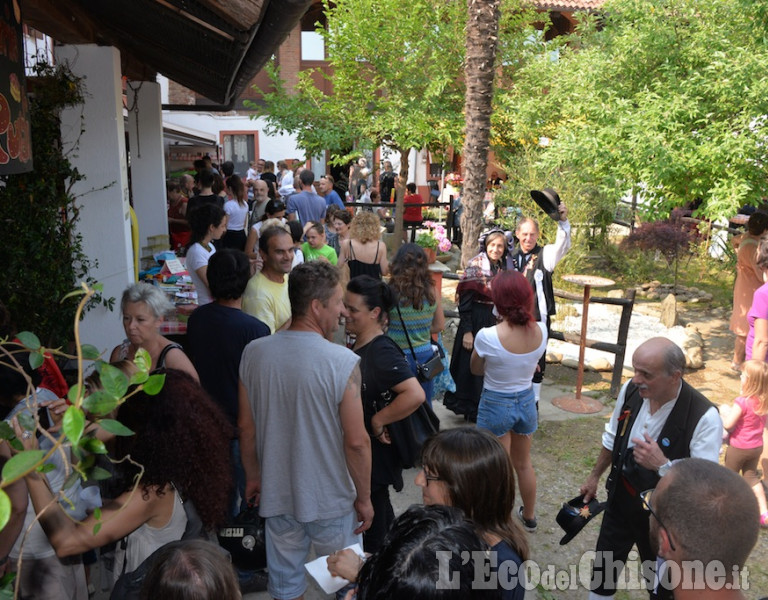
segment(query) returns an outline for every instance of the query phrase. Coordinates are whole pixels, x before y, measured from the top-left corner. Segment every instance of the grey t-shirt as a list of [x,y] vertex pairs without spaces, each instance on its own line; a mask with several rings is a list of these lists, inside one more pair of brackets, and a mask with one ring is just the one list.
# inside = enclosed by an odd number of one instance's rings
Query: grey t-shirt
[[326,203],[324,198],[315,193],[306,191],[303,191],[289,196],[286,206],[286,213],[289,214],[297,213],[298,220],[304,225],[310,221],[317,221],[322,223],[325,218],[326,212]]
[[301,523],[340,517],[352,511],[356,491],[346,465],[339,408],[349,378],[359,359],[352,351],[326,340],[316,333],[289,330],[256,340],[246,346],[240,365],[240,379],[247,390],[256,430],[256,447],[261,469],[260,515],[264,517],[291,515]]

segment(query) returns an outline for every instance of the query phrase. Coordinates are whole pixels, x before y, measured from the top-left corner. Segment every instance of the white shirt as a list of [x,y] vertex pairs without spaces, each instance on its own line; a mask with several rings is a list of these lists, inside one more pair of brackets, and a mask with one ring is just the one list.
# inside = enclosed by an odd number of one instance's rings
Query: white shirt
[[216,250],[212,243],[210,245],[210,251],[206,250],[200,243],[195,243],[187,251],[185,262],[185,267],[195,287],[197,293],[198,305],[203,305],[213,301],[208,288],[197,273],[197,269],[208,265],[209,260]]
[[556,266],[562,259],[571,247],[571,229],[569,221],[558,221],[558,228],[555,242],[552,244],[548,244],[542,248],[541,255],[543,268],[549,272],[553,272]]
[[[718,462],[719,454],[722,443],[722,423],[718,410],[713,406],[708,409],[699,421],[695,429],[689,446],[690,456]],[[630,433],[628,448],[634,447],[633,439],[644,439],[644,433],[654,440],[658,439],[665,423],[676,403],[682,386],[681,382],[675,399],[662,405],[652,416],[650,412],[650,403],[649,399],[644,399]],[[619,417],[623,410],[628,382],[624,384],[617,400],[616,406],[602,436],[602,446],[612,452],[619,425]],[[664,452],[664,440],[660,440],[661,451]]]

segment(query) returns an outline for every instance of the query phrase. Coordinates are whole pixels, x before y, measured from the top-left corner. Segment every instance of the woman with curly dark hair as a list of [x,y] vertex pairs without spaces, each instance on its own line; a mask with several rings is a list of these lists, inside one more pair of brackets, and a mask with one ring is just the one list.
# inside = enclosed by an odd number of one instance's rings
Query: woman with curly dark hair
[[[428,261],[423,249],[414,243],[409,243],[401,246],[390,264],[391,277],[390,285],[399,301],[394,310],[390,310],[388,335],[395,341],[405,354],[413,374],[417,375],[416,364],[425,362],[434,355],[431,336],[441,332],[445,324],[445,319],[440,296],[437,292],[428,267]],[[427,401],[431,405],[434,384],[431,380],[421,382]]]
[[[59,557],[73,556],[124,538],[126,543],[117,544],[115,576],[135,570],[150,554],[164,544],[181,539],[188,519],[181,501],[191,500],[204,526],[213,530],[227,519],[232,481],[229,452],[232,429],[225,416],[198,383],[184,372],[168,369],[162,391],[154,397],[139,392],[120,406],[117,418],[136,435],[116,437],[115,454],[120,461],[115,466],[118,473],[115,480],[116,497],[102,508],[100,521],[91,515],[81,522],[72,521],[62,509],[44,510],[55,500],[43,477],[34,471],[25,477],[33,504],[51,544]],[[18,435],[27,450],[37,447],[36,435],[26,438],[18,428]],[[97,522],[101,527],[94,533]]]

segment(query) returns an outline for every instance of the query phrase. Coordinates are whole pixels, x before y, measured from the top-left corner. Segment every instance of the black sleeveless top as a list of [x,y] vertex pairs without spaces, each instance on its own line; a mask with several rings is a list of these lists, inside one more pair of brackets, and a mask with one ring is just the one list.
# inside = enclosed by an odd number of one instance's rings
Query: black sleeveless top
[[373,263],[367,263],[360,261],[355,258],[352,240],[350,240],[350,253],[351,257],[348,261],[350,279],[360,275],[368,275],[377,279],[382,279],[381,267],[378,261],[378,252],[379,246],[378,241],[376,252]]

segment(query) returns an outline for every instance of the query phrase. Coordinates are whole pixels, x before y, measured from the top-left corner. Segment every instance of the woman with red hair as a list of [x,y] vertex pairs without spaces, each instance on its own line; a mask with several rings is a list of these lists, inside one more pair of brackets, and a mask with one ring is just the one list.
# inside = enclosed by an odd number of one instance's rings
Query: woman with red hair
[[[530,458],[531,436],[537,430],[538,413],[531,380],[547,342],[546,303],[540,283],[536,287],[542,321],[536,322],[533,316],[533,289],[523,274],[510,270],[501,272],[492,282],[491,293],[498,322],[496,326],[483,328],[476,334],[471,361],[472,374],[483,376],[483,388],[478,409],[477,427],[486,429],[498,437],[510,455],[518,480],[523,504],[517,514],[526,529],[531,532],[538,526],[535,517],[536,477]],[[537,279],[543,276],[536,273]]]

